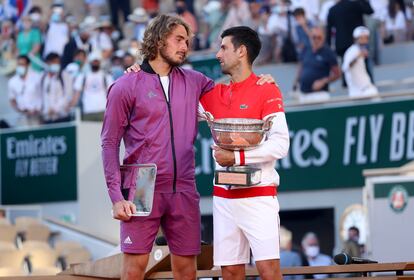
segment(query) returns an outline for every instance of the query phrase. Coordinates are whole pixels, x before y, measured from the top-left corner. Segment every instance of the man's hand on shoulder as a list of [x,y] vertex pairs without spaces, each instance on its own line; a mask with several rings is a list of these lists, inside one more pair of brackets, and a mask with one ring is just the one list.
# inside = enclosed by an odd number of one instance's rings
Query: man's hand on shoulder
[[233,166],[235,163],[235,158],[234,153],[235,152],[222,149],[220,147],[214,146],[212,148],[214,151],[214,157],[218,164],[223,167]]
[[278,86],[276,83],[274,78],[269,74],[260,74],[259,76],[258,74],[259,80],[257,81],[257,85],[271,84],[276,84]]
[[140,65],[136,63],[137,64],[134,64],[126,69],[124,72],[127,73],[131,73],[135,72],[136,73],[140,71],[141,70]]
[[127,221],[131,218],[132,214],[136,213],[136,206],[130,201],[124,200],[122,200],[115,203],[112,208],[113,214],[113,218],[123,221]]

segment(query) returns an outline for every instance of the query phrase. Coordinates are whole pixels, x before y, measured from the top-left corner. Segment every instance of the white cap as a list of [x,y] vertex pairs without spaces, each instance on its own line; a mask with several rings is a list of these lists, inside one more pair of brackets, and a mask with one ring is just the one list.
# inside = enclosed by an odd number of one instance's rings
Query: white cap
[[365,36],[363,35],[369,36],[370,34],[370,32],[368,28],[364,26],[359,26],[355,28],[353,32],[353,38],[356,39],[360,37],[361,36]]
[[211,13],[211,12],[219,10],[221,6],[220,1],[211,0],[213,1],[209,1],[203,8],[203,11],[206,13]]
[[100,61],[102,60],[102,56],[100,52],[96,51],[93,51],[95,52],[90,53],[88,57],[88,59],[90,62],[96,60]]
[[97,25],[97,19],[93,16],[86,16],[82,22],[81,22],[79,26],[82,33],[83,31],[86,32],[91,31],[95,29]]
[[150,19],[144,8],[139,7],[135,9],[134,9],[133,13],[129,15],[128,16],[128,20],[134,22],[140,23],[144,23],[148,21]]

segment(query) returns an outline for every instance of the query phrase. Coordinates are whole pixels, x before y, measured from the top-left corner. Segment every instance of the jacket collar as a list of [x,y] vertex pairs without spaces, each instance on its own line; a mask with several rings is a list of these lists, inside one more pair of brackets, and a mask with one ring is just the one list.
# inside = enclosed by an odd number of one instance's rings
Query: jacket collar
[[[141,67],[141,70],[150,74],[157,74],[154,70],[149,63],[150,62],[146,59],[144,59],[140,67]],[[175,66],[171,67],[169,74],[172,72],[175,67],[173,67]]]
[[154,70],[149,63],[150,62],[146,59],[142,62],[141,67],[141,69],[145,72],[152,74],[157,74]]

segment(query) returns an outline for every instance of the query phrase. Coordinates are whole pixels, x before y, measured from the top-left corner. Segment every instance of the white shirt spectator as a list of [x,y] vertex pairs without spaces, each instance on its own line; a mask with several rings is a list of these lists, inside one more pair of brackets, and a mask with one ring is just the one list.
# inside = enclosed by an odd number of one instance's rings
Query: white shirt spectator
[[50,22],[45,39],[44,57],[48,55],[49,53],[53,52],[58,53],[60,57],[63,53],[63,51],[65,46],[68,41],[69,35],[69,28],[67,24],[63,22]]
[[89,41],[92,47],[92,51],[90,52],[99,52],[111,50],[113,49],[113,45],[111,39],[109,35],[103,32],[95,32],[91,37]]
[[390,32],[404,30],[406,29],[406,20],[403,12],[402,11],[398,11],[394,19],[392,18],[387,14],[387,16],[385,20],[385,27],[388,32]]
[[330,8],[332,8],[336,3],[336,1],[334,0],[327,0],[322,4],[319,15],[319,21],[324,25],[328,24],[327,23],[327,18]]
[[267,30],[272,34],[277,34],[280,32],[287,33],[288,27],[287,17],[286,16],[282,16],[276,13],[272,13],[269,18],[267,24]]
[[366,69],[365,61],[364,57],[360,55],[361,51],[359,44],[354,44],[348,48],[344,55],[344,61],[342,67],[343,72],[344,72],[349,92],[349,96],[355,98],[362,97],[377,96],[378,92],[377,88],[373,85],[369,76]]
[[387,17],[388,11],[388,0],[369,0],[370,4],[374,11],[374,13],[372,16],[376,19],[382,21],[380,22],[384,22],[386,17]]
[[42,104],[40,89],[40,79],[41,75],[33,71],[29,70],[24,80],[20,75],[14,75],[8,82],[8,94],[9,100],[15,100],[17,104],[18,109],[24,111],[24,110],[33,111],[40,111]]
[[53,121],[62,118],[67,117],[69,113],[68,114],[67,108],[72,96],[72,79],[69,74],[64,71],[59,75],[59,74],[48,75],[50,74],[48,73],[43,74],[40,84],[41,84],[41,89],[43,104],[42,113],[44,121]]
[[74,86],[75,91],[81,92],[81,98],[83,113],[96,113],[105,111],[107,98],[107,91],[109,87],[113,82],[113,79],[111,75],[105,73],[101,70],[100,70],[96,72],[89,72],[87,75],[83,74],[80,75],[76,78]]

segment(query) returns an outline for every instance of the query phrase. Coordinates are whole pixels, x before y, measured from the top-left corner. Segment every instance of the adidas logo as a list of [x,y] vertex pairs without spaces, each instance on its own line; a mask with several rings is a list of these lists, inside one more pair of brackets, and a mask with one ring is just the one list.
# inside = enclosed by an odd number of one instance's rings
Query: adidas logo
[[132,244],[132,242],[129,236],[127,236],[124,241],[123,243],[126,244]]

